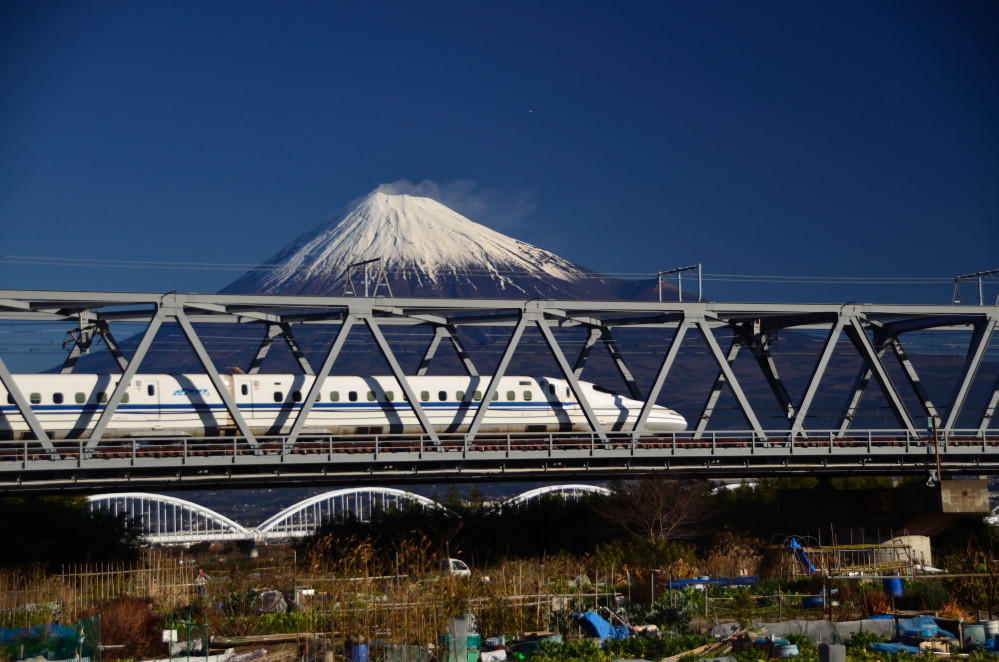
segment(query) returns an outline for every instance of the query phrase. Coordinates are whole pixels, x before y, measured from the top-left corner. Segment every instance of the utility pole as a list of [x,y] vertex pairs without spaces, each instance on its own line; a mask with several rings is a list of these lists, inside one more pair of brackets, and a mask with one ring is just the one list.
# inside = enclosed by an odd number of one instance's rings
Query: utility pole
[[662,303],[662,295],[663,277],[676,274],[677,278],[678,298],[679,303],[683,301],[682,278],[683,272],[697,271],[698,293],[697,302],[702,301],[702,274],[701,269],[702,265],[699,263],[695,265],[663,271],[657,273],[657,281],[659,296],[659,302]]
[[[952,299],[952,304],[959,304],[963,303],[961,298],[959,284],[960,280],[966,280],[977,279],[978,287],[978,305],[983,307],[984,303],[983,278],[991,277],[999,273],[999,268],[986,271],[978,272],[955,277],[954,280],[954,291]],[[997,296],[997,303],[999,303],[999,296]]]
[[344,296],[358,296],[353,283],[353,273],[356,268],[363,267],[364,290],[364,297],[372,296],[369,292],[369,285],[371,278],[371,265],[378,262],[377,278],[374,285],[373,292],[373,296],[378,296],[379,289],[383,287],[387,290],[389,298],[393,296],[387,277],[381,257],[372,259],[351,264],[347,266],[345,281]]

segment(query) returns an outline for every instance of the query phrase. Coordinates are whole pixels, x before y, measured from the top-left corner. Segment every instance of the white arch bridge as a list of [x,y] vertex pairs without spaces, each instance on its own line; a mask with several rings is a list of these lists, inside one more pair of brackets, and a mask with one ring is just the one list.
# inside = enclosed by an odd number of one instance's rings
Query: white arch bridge
[[[126,514],[141,524],[146,532],[144,539],[149,545],[182,545],[202,542],[239,541],[277,542],[300,539],[309,535],[323,522],[348,513],[368,522],[373,512],[410,507],[426,509],[446,509],[439,502],[417,494],[392,488],[376,487],[359,487],[326,492],[303,500],[286,508],[255,527],[247,527],[213,510],[192,502],[172,496],[138,492],[107,493],[87,497],[91,511],[103,510],[116,515]],[[572,484],[549,486],[528,491],[504,502],[503,506],[516,506],[549,496],[573,499],[592,494],[609,494],[608,489],[589,485]]]

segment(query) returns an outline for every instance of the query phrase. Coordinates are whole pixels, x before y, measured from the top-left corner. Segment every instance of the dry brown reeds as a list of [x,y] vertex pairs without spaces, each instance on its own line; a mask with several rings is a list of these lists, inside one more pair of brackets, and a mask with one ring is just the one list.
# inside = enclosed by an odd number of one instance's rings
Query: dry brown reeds
[[[279,623],[284,632],[300,633],[304,641],[315,635],[335,641],[350,638],[425,646],[447,631],[449,619],[475,613],[480,631],[488,636],[549,630],[569,611],[613,604],[604,582],[578,584],[573,578],[595,574],[585,559],[555,559],[509,562],[490,570],[488,579],[478,570],[470,577],[454,577],[440,571],[440,555],[428,539],[416,539],[385,550],[366,540],[339,541],[327,547],[317,546],[297,557],[291,549],[272,547],[261,552],[263,558],[252,559],[239,555],[205,557],[210,579],[206,596],[195,595],[195,566],[170,553],[151,554],[135,566],[75,567],[48,576],[39,570],[0,574],[0,627],[23,627],[60,620],[65,624],[99,613],[103,616],[105,642],[117,647],[109,651],[113,659],[142,656],[143,641],[149,644],[148,632],[167,627],[168,618],[209,623],[211,636],[263,634]],[[266,615],[259,597],[262,590],[279,590],[299,613]]]
[[100,615],[100,624],[101,646],[107,651],[105,655],[111,659],[147,659],[161,655],[163,651],[158,623],[150,609],[151,601],[147,598],[123,596],[93,604],[94,613]]

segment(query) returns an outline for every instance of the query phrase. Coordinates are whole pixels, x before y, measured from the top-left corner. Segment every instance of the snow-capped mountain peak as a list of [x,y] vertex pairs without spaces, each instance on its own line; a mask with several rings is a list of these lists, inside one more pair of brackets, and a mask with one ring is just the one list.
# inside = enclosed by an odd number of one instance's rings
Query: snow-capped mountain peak
[[395,295],[503,297],[540,296],[559,298],[591,297],[604,287],[594,273],[542,249],[490,229],[463,216],[433,199],[376,190],[353,205],[348,211],[293,242],[261,268],[248,273],[222,291],[253,293],[342,295],[348,265],[380,258]]

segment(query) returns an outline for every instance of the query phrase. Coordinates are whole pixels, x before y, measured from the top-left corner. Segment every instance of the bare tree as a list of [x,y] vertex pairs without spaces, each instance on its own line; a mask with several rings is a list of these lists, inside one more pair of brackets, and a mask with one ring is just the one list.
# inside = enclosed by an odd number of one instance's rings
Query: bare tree
[[692,538],[702,532],[708,513],[708,485],[700,481],[670,479],[659,477],[648,477],[613,486],[615,496],[607,500],[601,508],[601,514],[632,536],[654,543]]

